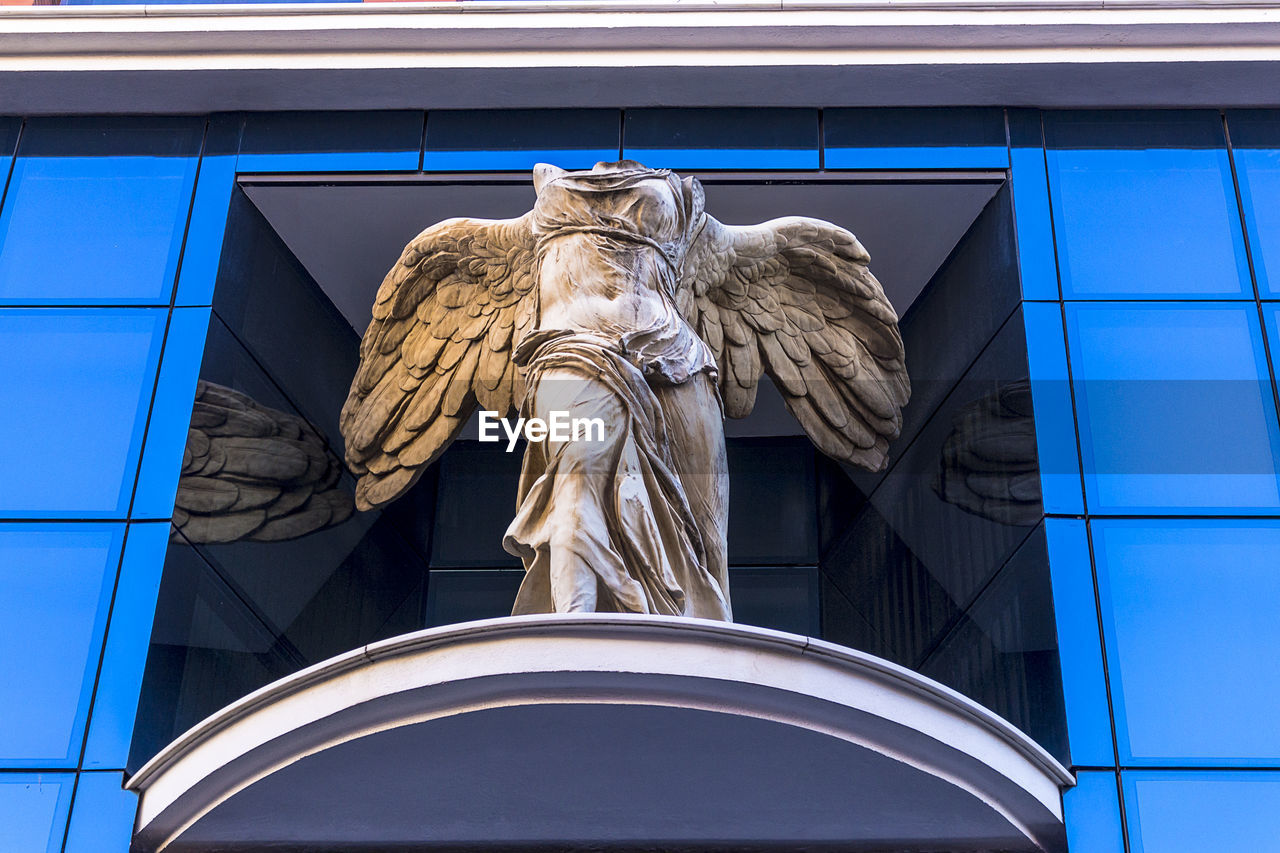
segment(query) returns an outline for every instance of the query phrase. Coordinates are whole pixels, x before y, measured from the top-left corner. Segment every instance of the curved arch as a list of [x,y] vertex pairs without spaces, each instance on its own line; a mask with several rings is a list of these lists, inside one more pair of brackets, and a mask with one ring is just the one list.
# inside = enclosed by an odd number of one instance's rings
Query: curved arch
[[[148,762],[128,784],[142,793],[136,847],[148,851],[204,844],[296,843],[301,846],[394,843],[549,846],[580,840],[625,847],[632,840],[696,847],[768,838],[805,838],[809,844],[930,843],[933,849],[972,849],[978,843],[1010,849],[1059,850],[1062,846],[1060,790],[1074,781],[1068,772],[1021,731],[954,691],[881,659],[824,642],[753,627],[681,618],[588,614],[512,617],[431,629],[360,648],[262,688],[197,725]],[[549,788],[584,801],[560,814],[554,797],[519,781],[530,763],[590,754],[589,766],[545,771]],[[462,801],[474,776],[501,802],[527,817],[502,830],[486,824],[486,806]],[[307,802],[313,784],[312,807],[324,800],[331,816],[372,785],[380,790],[367,804],[350,803],[358,827],[329,822],[311,831]],[[757,792],[777,785],[763,773],[803,780],[762,800]],[[409,806],[419,791],[440,788],[428,807]],[[691,777],[698,777],[698,795],[670,798]],[[750,814],[771,811],[766,825],[749,832]],[[851,799],[859,804],[860,816],[838,807]],[[809,806],[831,796],[824,811]]]

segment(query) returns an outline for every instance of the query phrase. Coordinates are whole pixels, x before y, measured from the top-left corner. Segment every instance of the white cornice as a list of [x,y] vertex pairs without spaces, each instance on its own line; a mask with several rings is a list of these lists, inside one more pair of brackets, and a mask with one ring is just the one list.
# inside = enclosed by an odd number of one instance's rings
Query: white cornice
[[[459,716],[519,708],[545,708],[537,737],[559,738],[558,709],[615,707],[685,709],[713,716],[712,729],[745,718],[763,724],[758,733],[798,729],[820,737],[821,750],[853,745],[876,755],[875,776],[862,781],[862,807],[875,810],[875,790],[913,790],[916,802],[935,816],[935,826],[991,809],[1007,822],[1009,836],[991,841],[1002,849],[1060,849],[1062,789],[1075,783],[1072,775],[1022,731],[964,696],[888,661],[822,641],[755,627],[683,618],[591,613],[512,617],[453,625],[409,634],[348,652],[262,688],[219,711],[180,737],[133,775],[127,786],[142,793],[135,850],[204,849],[201,832],[221,835],[219,807],[234,801],[251,805],[276,774],[290,791],[293,816],[275,813],[268,821],[230,819],[235,843],[251,845],[298,837],[280,829],[292,820],[315,824],[295,780],[326,786],[326,779],[307,777],[307,759],[338,747],[345,750],[348,772],[380,732],[427,732]],[[424,760],[458,781],[477,773],[474,748],[464,746],[469,766],[453,770],[440,744],[401,753],[415,771],[378,764],[382,779],[411,778],[431,790],[421,772]],[[615,764],[606,788],[622,777],[640,778],[671,763],[666,742],[644,745],[653,751],[644,767]],[[603,738],[591,718],[575,717],[570,740],[595,746],[632,741],[613,732]],[[697,762],[708,769],[722,765],[725,749],[770,751],[772,742],[760,733],[750,745],[706,743],[707,754]],[[486,801],[512,803],[521,777],[513,771],[485,781]],[[654,814],[664,824],[681,824],[681,806],[637,798],[628,807],[634,814]],[[414,812],[456,814],[444,784],[428,804],[419,799]],[[510,717],[490,715],[486,737],[509,725]],[[355,811],[374,810],[388,791],[368,789],[371,800]],[[525,753],[503,755],[513,769],[527,760]],[[792,754],[786,765],[808,766],[805,755]],[[549,767],[544,777],[554,789],[556,776]],[[574,764],[570,772],[592,772]]]
[[[0,108],[42,112],[77,109],[96,91],[102,111],[174,111],[185,93],[187,109],[635,105],[656,103],[853,105],[952,103],[1035,105],[1268,105],[1276,101],[1274,64],[1280,59],[1280,4],[1232,1],[1024,0],[979,3],[968,0],[903,0],[899,2],[752,0],[718,3],[681,0],[562,0],[557,3],[465,1],[444,3],[18,7],[0,8]],[[1071,68],[1083,72],[1072,86]],[[163,86],[175,87],[166,103]]]

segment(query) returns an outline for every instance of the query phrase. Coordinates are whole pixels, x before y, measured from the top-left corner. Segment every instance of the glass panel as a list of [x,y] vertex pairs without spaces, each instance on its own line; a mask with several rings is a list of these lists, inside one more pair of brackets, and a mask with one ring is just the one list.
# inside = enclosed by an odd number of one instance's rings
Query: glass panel
[[538,162],[547,162],[566,169],[586,169],[599,162],[619,159],[620,112],[613,110],[591,110],[441,110],[428,112],[423,168],[428,171],[529,170]]
[[128,510],[168,309],[0,309],[0,403],[0,468],[10,483],[23,483],[23,488],[0,491],[0,514],[12,517],[122,517]]
[[117,772],[85,772],[80,774],[76,788],[74,806],[64,853],[128,853],[138,801],[137,793],[123,790],[124,774]]
[[1041,117],[1040,111],[1015,109],[1008,112],[1011,176],[1017,227],[1017,241],[1023,298],[1030,300],[1056,300],[1060,298],[1057,270],[1056,250],[1054,245]]
[[1076,774],[1076,786],[1064,793],[1063,802],[1069,850],[1084,853],[1125,853],[1124,836],[1120,814],[1117,778],[1114,772],[1083,771]]
[[[357,366],[359,335],[326,297],[309,274],[242,191],[234,194],[214,305],[215,312],[249,353],[284,388],[299,412],[317,427],[334,448],[342,446],[337,420]],[[370,301],[377,289],[371,282]],[[204,377],[221,382],[214,375]]]
[[1071,761],[1074,766],[1114,766],[1115,760],[1112,729],[1087,528],[1084,521],[1077,519],[1046,518],[1045,527],[1053,592],[1054,618],[1057,630]]
[[918,169],[1008,168],[1009,159],[1003,110],[998,109],[828,109],[823,111],[824,162],[827,169]]
[[169,304],[195,177],[204,121],[184,118],[120,119],[73,119],[35,118],[27,121],[0,221],[0,303],[41,305],[58,304]]
[[1280,623],[1275,619],[1274,603],[1280,599],[1280,521],[1164,521],[1094,520],[1092,527],[1121,762],[1125,763],[1205,765],[1274,763],[1280,756],[1280,731],[1275,724],[1275,711],[1280,705],[1280,675],[1270,663],[1270,651],[1280,645]]
[[1047,513],[1084,514],[1083,491],[1066,348],[1062,306],[1057,303],[1024,303],[1023,311],[1027,340],[1027,358],[1032,381],[1030,386],[1036,414],[1035,428],[1044,506]]
[[1047,559],[1043,537],[1033,532],[1042,517],[1033,421],[1026,378],[1025,346],[1021,316],[1015,313],[912,441],[900,459],[861,505],[847,498],[824,502],[825,511],[845,513],[829,529],[842,530],[823,551],[823,638],[850,645],[941,678],[1013,720],[1057,754],[1065,753],[1060,679],[1052,624]]
[[1044,113],[1047,156],[1063,293],[1066,298],[1223,298],[1253,296],[1221,118],[1216,112],[1127,111],[1114,113]]
[[519,560],[502,549],[502,539],[514,515],[524,445],[521,441],[511,453],[505,452],[506,443],[481,443],[477,441],[458,441],[444,454],[439,463],[439,484],[431,563],[432,567],[477,567],[520,566]]
[[466,570],[432,570],[428,581],[425,624],[428,628],[474,620],[510,616],[518,589],[526,573],[521,569],[483,570],[470,569]]
[[[383,512],[356,512],[352,500],[353,484],[338,457],[342,444],[335,424],[355,366],[358,337],[242,194],[232,209],[223,274],[197,385],[173,515],[175,527],[167,553],[130,752],[129,769],[134,769],[189,726],[255,688],[354,647],[421,628],[435,493],[434,470],[407,495]],[[110,755],[115,743],[106,737],[103,755]]]
[[[109,628],[94,700],[88,739],[80,767],[120,769],[126,765],[156,606],[170,528],[167,522],[130,523],[113,600]],[[77,815],[81,800],[77,794]]]
[[1273,851],[1280,834],[1280,772],[1165,772],[1147,771],[1123,773],[1124,791],[1131,853],[1204,853],[1208,851]]
[[1255,305],[1155,304],[1094,304],[1067,305],[1068,332],[1085,472],[1086,496],[1091,512],[1147,514],[1192,510],[1198,514],[1273,511],[1280,503],[1276,456],[1280,440]]
[[250,114],[246,121],[237,167],[240,172],[355,171],[391,170],[414,171],[419,167],[424,117],[421,111],[356,112],[349,111],[319,113],[297,112]]
[[818,111],[809,109],[636,109],[625,112],[624,149],[626,158],[637,160],[653,168],[718,169],[817,169],[819,164]]
[[227,223],[232,192],[235,188],[236,163],[243,121],[242,116],[214,115],[210,119],[193,202],[188,232],[176,291],[175,304],[181,306],[207,306],[211,304]]
[[1045,569],[1047,558],[1044,534],[1039,529],[1031,535],[925,657],[918,671],[971,697],[1032,736],[1054,756],[1066,759],[1067,743],[1051,588]]
[[783,563],[816,564],[818,556],[818,533],[816,519],[815,450],[806,436],[770,438],[733,438],[726,441],[731,493],[728,538],[728,558],[731,565]]
[[[1020,298],[1010,192],[1006,184],[991,199],[911,306],[902,314],[900,322],[913,394],[904,412],[901,436],[890,445],[889,467],[890,471],[921,429],[1019,305]],[[853,478],[868,493],[884,475],[859,472]]]
[[0,774],[0,826],[4,827],[5,849],[7,853],[58,853],[61,848],[76,775],[70,773],[13,774]]
[[820,632],[819,573],[816,566],[806,567],[731,567],[729,572],[733,622],[741,624],[752,625],[807,636],[818,636]]
[[174,308],[171,314],[160,371],[147,429],[147,435],[131,515],[132,519],[169,518],[173,513],[175,491],[187,436],[191,403],[194,396],[211,311],[207,308]]
[[0,524],[0,611],[6,615],[0,622],[0,759],[8,767],[76,766],[98,662],[120,551],[124,525],[83,523],[79,524]]
[[1245,221],[1251,249],[1253,266],[1259,291],[1266,298],[1280,297],[1280,207],[1274,201],[1280,197],[1280,111],[1229,111],[1227,116]]

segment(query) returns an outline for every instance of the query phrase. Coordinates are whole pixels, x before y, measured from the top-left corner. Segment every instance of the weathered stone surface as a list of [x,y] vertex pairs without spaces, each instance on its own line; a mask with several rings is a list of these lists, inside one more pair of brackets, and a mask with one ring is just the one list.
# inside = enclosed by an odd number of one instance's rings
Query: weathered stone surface
[[577,173],[542,164],[533,172],[538,202],[525,217],[501,221],[454,219],[431,226],[409,244],[380,287],[342,421],[348,465],[359,478],[356,506],[368,510],[401,496],[450,443],[477,407],[549,421],[556,413],[605,423],[604,439],[530,441],[519,490],[518,511],[503,544],[521,558],[527,572],[514,612],[603,610],[730,618],[725,545],[728,490],[722,418],[749,414],[761,375],[768,373],[811,439],[828,455],[875,470],[882,467],[910,392],[896,316],[867,265],[870,257],[850,232],[825,222],[793,216],[749,227],[725,226],[706,213],[699,182],[624,160]]

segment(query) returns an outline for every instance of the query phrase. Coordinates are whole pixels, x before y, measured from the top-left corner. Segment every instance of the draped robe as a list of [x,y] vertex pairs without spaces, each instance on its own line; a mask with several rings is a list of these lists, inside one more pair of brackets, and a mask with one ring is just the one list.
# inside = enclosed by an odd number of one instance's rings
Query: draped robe
[[550,421],[553,413],[604,420],[604,439],[532,442],[525,454],[514,520],[503,537],[506,550],[521,558],[527,573],[512,612],[620,611],[730,619],[726,548],[728,481],[714,356],[675,308],[675,291],[697,212],[691,188],[669,172],[644,168],[564,173],[542,186],[534,213],[539,285],[536,322],[517,344],[513,359],[524,371],[526,387],[520,414]]

